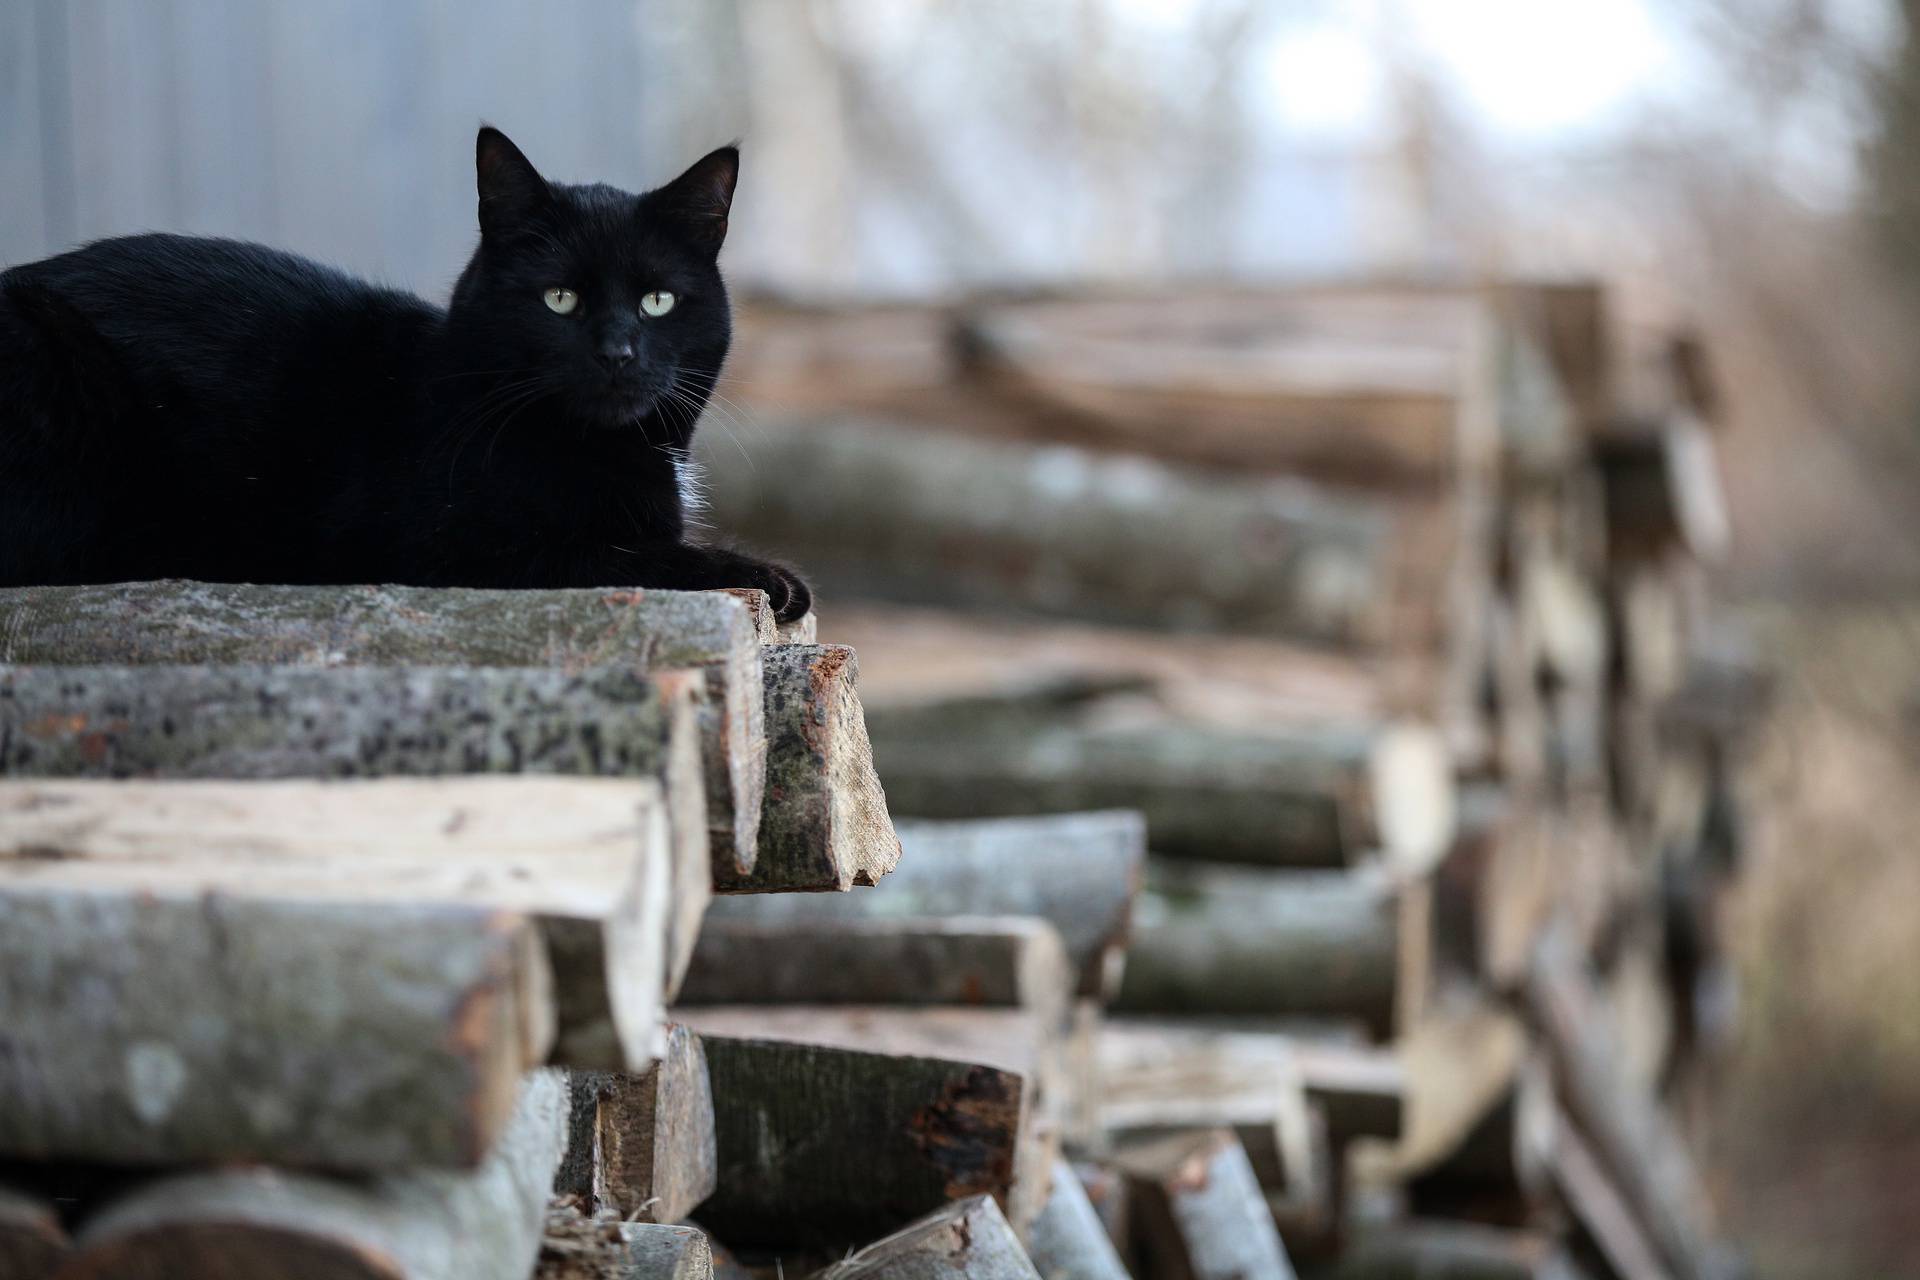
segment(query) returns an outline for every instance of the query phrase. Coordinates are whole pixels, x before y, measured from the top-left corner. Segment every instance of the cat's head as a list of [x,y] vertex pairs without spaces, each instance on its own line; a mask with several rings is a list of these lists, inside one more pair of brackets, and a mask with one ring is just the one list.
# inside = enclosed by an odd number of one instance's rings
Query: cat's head
[[476,146],[481,242],[454,291],[448,319],[480,373],[493,378],[504,400],[524,391],[557,398],[573,419],[593,428],[643,431],[653,443],[684,446],[717,378],[732,336],[729,303],[717,265],[738,172],[737,149],[716,149],[664,187],[638,195],[601,185],[571,185],[547,181],[504,134],[490,127],[481,129]]

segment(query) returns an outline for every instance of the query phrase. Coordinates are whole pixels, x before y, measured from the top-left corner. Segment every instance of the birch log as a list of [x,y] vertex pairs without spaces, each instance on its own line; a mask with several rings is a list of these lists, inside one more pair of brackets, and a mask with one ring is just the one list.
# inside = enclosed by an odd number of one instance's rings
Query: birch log
[[708,916],[717,925],[832,925],[941,916],[1033,916],[1049,921],[1060,934],[1081,995],[1107,994],[1118,967],[1133,901],[1144,872],[1145,827],[1137,813],[1105,812],[965,822],[905,822],[898,827],[904,852],[899,866],[874,891],[839,895],[777,895],[717,898]]
[[844,646],[779,645],[763,651],[767,739],[767,797],[755,864],[750,874],[720,876],[715,885],[728,892],[829,891],[874,885],[897,865],[901,852],[874,764],[857,687],[857,658]]
[[1422,1007],[1427,974],[1424,933],[1415,922],[1425,901],[1423,886],[1403,886],[1371,870],[1342,873],[1264,871],[1157,862],[1138,912],[1116,1008],[1137,1013],[1207,1013],[1325,1019],[1359,1025],[1379,1039],[1389,1038]]
[[1378,849],[1411,874],[1432,866],[1453,837],[1452,769],[1440,735],[1415,721],[1253,732],[1208,728],[1161,716],[1102,723],[1097,702],[1082,716],[1070,711],[969,731],[964,717],[934,705],[870,715],[875,756],[895,811],[906,816],[949,819],[1133,807],[1144,812],[1156,852],[1172,857],[1290,867],[1340,867]]
[[564,1088],[554,1072],[531,1075],[522,1086],[511,1123],[478,1169],[461,1172],[399,1172],[358,1182],[265,1168],[238,1168],[160,1178],[91,1218],[78,1239],[78,1250],[61,1273],[63,1280],[146,1280],[177,1276],[227,1280],[524,1280],[535,1265],[550,1184],[563,1140]]
[[487,774],[580,775],[655,779],[661,785],[669,831],[671,903],[666,930],[669,987],[684,970],[711,890],[694,701],[700,677],[679,672],[651,677],[606,668],[579,675],[546,669],[358,668],[169,667],[0,667],[0,776],[200,779],[353,778]]
[[889,1236],[868,1245],[815,1274],[815,1280],[1042,1280],[1012,1227],[992,1197],[982,1195],[962,1199],[934,1211]]
[[1332,643],[1373,644],[1386,639],[1400,555],[1390,511],[1363,499],[1332,496],[1298,481],[1231,479],[1061,446],[1037,448],[873,424],[774,423],[757,446],[758,467],[714,467],[713,504],[719,521],[743,537],[781,546],[807,567],[825,593],[1039,612],[1102,622],[1293,636]]
[[697,592],[610,590],[507,591],[451,588],[259,586],[176,581],[0,590],[0,662],[42,666],[198,665],[532,667],[574,673],[605,666],[637,674],[692,668],[706,672],[699,712],[707,804],[716,869],[736,873],[751,868],[765,773],[759,644],[774,635],[761,593]]
[[50,1280],[70,1249],[70,1241],[52,1203],[0,1185],[0,1276],[13,1280]]
[[735,1248],[781,1250],[800,1248],[842,1249],[893,1230],[946,1201],[975,1194],[990,1194],[1005,1203],[1015,1224],[1030,1223],[1046,1194],[1052,1152],[1039,1128],[1048,1030],[1022,1014],[1001,1011],[711,1007],[676,1011],[702,1037],[708,1056],[717,1125],[718,1189],[700,1209],[700,1221]]
[[1223,1130],[1176,1136],[1121,1148],[1114,1157],[1132,1183],[1135,1237],[1151,1274],[1190,1277],[1194,1280],[1293,1280],[1294,1272],[1247,1156],[1230,1132]]

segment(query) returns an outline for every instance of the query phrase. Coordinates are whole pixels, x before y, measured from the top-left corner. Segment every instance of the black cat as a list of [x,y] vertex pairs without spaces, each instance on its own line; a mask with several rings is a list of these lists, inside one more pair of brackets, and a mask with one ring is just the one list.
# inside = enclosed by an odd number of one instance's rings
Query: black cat
[[373,286],[293,255],[246,243],[155,234],[110,240],[0,274],[0,584],[84,583],[174,577],[221,581],[555,587],[561,586],[762,587],[783,619],[806,612],[809,588],[788,568],[687,541],[688,443],[729,349],[731,312],[717,263],[739,167],[735,148],[717,149],[665,187],[643,194],[547,182],[504,134],[486,127],[477,139],[480,243],[443,311],[412,295]]

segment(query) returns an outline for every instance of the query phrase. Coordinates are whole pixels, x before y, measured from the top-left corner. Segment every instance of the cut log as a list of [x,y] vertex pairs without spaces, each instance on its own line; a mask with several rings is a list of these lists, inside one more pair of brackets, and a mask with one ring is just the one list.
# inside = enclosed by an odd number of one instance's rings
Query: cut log
[[49,1280],[70,1250],[71,1243],[53,1204],[0,1185],[0,1276],[13,1280]]
[[253,779],[386,777],[510,773],[651,778],[660,783],[671,840],[667,873],[672,889],[666,936],[669,987],[685,969],[711,889],[696,724],[697,675],[640,676],[604,669],[584,676],[537,669],[176,667],[0,668],[0,776],[25,777]]
[[929,1214],[897,1232],[856,1251],[835,1264],[815,1273],[815,1280],[1041,1280],[1014,1230],[992,1197],[978,1195],[956,1201]]
[[422,904],[346,898],[318,902],[172,889],[125,891],[10,885],[0,895],[0,1122],[0,1152],[17,1157],[141,1164],[253,1159],[351,1169],[476,1164],[508,1116],[521,1072],[544,1056],[553,1023],[545,956],[532,921],[484,904]]
[[690,1226],[626,1222],[610,1216],[587,1217],[576,1209],[558,1204],[549,1207],[538,1263],[531,1280],[712,1280],[715,1270],[713,1250],[704,1232]]
[[324,781],[0,781],[0,886],[116,895],[134,903],[147,893],[164,893],[188,911],[194,898],[353,904],[449,904],[526,914],[540,920],[553,963],[562,1059],[576,1065],[644,1065],[658,1054],[669,902],[668,839],[657,786],[649,780],[455,777]]
[[80,1235],[77,1251],[61,1272],[63,1280],[146,1280],[153,1277],[203,1277],[207,1280],[453,1280],[524,1280],[536,1263],[548,1193],[563,1142],[564,1086],[553,1072],[528,1077],[511,1122],[480,1168],[460,1173],[402,1172],[364,1181],[345,1181],[263,1168],[238,1168],[160,1178],[92,1217]]
[[1074,1169],[1063,1160],[1056,1160],[1052,1174],[1051,1194],[1032,1227],[1028,1249],[1029,1257],[1044,1280],[1127,1280],[1128,1272]]
[[758,853],[751,874],[720,876],[715,887],[736,893],[846,890],[855,885],[872,886],[897,865],[901,852],[874,764],[857,687],[857,658],[844,646],[779,645],[763,651],[766,707],[768,804],[763,816]]
[[741,1006],[677,1010],[705,1042],[713,1088],[719,1166],[717,1191],[700,1209],[701,1221],[731,1246],[742,1249],[843,1248],[898,1228],[946,1201],[979,1193],[999,1198],[1017,1225],[1030,1224],[1046,1195],[1052,1150],[1041,1125],[1048,1081],[1049,1030],[1019,1012]]
[[1064,1019],[1072,982],[1059,934],[1044,920],[1022,917],[953,917],[764,923],[721,919],[710,922],[703,930],[681,999],[689,1004],[950,1005],[1027,1008],[1056,1023]]
[[1453,785],[1446,745],[1429,727],[1409,722],[1238,732],[1185,724],[1163,715],[1104,720],[1098,700],[1077,711],[1055,709],[968,731],[966,708],[919,707],[871,714],[875,755],[895,811],[915,817],[954,818],[1130,807],[1144,812],[1157,852],[1173,857],[1291,867],[1339,868],[1377,849],[1410,873],[1424,872],[1444,851],[1453,837]]
[[714,923],[814,924],[951,915],[987,916],[1020,915],[1045,918],[1060,934],[1081,995],[1098,996],[1110,991],[1144,864],[1145,827],[1138,813],[1107,812],[965,822],[905,822],[899,828],[904,855],[900,864],[875,891],[837,895],[778,895],[718,898],[708,916]]
[[1181,1277],[1191,1280],[1292,1280],[1294,1272],[1247,1156],[1229,1130],[1174,1136],[1116,1150],[1115,1161],[1129,1176],[1133,1189],[1135,1238],[1150,1274]]
[[1544,1035],[1564,1101],[1579,1129],[1591,1137],[1600,1163],[1611,1175],[1635,1217],[1643,1222],[1668,1272],[1685,1280],[1704,1280],[1717,1274],[1718,1255],[1706,1192],[1684,1145],[1654,1099],[1628,1087],[1609,1039],[1605,1017],[1572,937],[1557,927],[1538,946],[1525,988],[1527,1007]]
[[1544,1156],[1554,1186],[1580,1231],[1605,1262],[1610,1275],[1622,1280],[1656,1280],[1670,1274],[1641,1224],[1579,1132],[1572,1124],[1560,1119],[1555,1125]]
[[1031,448],[879,424],[772,422],[756,446],[757,468],[714,467],[714,505],[718,521],[742,536],[780,546],[802,561],[826,594],[1033,611],[1103,622],[1289,636],[1333,643],[1373,644],[1385,641],[1402,556],[1389,510],[1362,499],[1332,496],[1297,481],[1248,481],[1180,471],[1138,458],[1111,457],[1066,447]]
[[1413,1219],[1401,1222],[1370,1224],[1351,1233],[1337,1259],[1311,1273],[1316,1280],[1576,1280],[1581,1275],[1550,1234],[1539,1231],[1521,1231],[1464,1222]]
[[1428,962],[1418,916],[1427,903],[1423,886],[1404,887],[1368,868],[1348,873],[1269,871],[1156,861],[1138,910],[1117,1008],[1129,1012],[1286,1016],[1357,1024],[1379,1039],[1390,1039],[1423,1004]]
[[595,1208],[626,1220],[653,1223],[682,1221],[714,1191],[716,1172],[714,1108],[705,1055],[699,1037],[682,1025],[670,1025],[662,1060],[642,1072],[576,1072],[569,1078],[572,1095],[568,1153],[555,1191],[589,1197]]
[[583,590],[529,591],[440,588],[228,585],[178,581],[0,590],[0,662],[44,666],[194,665],[532,667],[577,674],[606,666],[634,675],[697,668],[707,676],[697,691],[706,787],[706,813],[715,867],[736,875],[752,867],[765,774],[760,656],[762,593]]
[[1126,1177],[1110,1164],[1081,1160],[1073,1163],[1072,1168],[1108,1238],[1117,1251],[1123,1252],[1130,1247],[1131,1231]]

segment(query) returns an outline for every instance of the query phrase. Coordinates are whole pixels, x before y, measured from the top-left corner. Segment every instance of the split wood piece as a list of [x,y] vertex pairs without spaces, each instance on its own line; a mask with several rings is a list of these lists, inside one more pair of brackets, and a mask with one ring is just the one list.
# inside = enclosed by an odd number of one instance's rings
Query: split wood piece
[[563,1142],[565,1095],[558,1073],[541,1072],[526,1079],[510,1124],[479,1168],[464,1172],[399,1172],[359,1182],[264,1168],[236,1168],[166,1177],[138,1189],[92,1218],[79,1236],[77,1251],[60,1273],[62,1280],[141,1280],[156,1276],[306,1280],[524,1280],[534,1268],[551,1183]]
[[1055,1160],[1052,1176],[1050,1197],[1031,1228],[1028,1251],[1032,1261],[1044,1280],[1128,1280],[1128,1271],[1078,1176],[1065,1160]]
[[1133,1189],[1135,1239],[1150,1274],[1194,1280],[1292,1280],[1293,1270],[1247,1156],[1230,1131],[1220,1130],[1170,1137],[1118,1148],[1113,1159],[1127,1173]]
[[71,1247],[71,1242],[52,1203],[0,1185],[0,1276],[13,1280],[50,1280]]
[[1131,1233],[1126,1177],[1110,1164],[1079,1160],[1071,1166],[1108,1239],[1123,1257],[1130,1246]]
[[773,637],[763,593],[614,590],[490,590],[385,586],[265,586],[170,581],[74,587],[0,589],[0,662],[44,666],[194,665],[532,667],[576,674],[604,666],[636,675],[694,668],[707,674],[697,693],[713,866],[731,875],[751,870],[766,772],[757,607]]
[[1563,1120],[1555,1125],[1544,1156],[1553,1184],[1574,1221],[1617,1280],[1656,1280],[1670,1274],[1641,1224],[1576,1127]]
[[1556,927],[1540,943],[1525,988],[1526,1003],[1548,1046],[1560,1091],[1575,1122],[1592,1140],[1601,1166],[1609,1171],[1634,1215],[1643,1222],[1668,1271],[1682,1280],[1704,1280],[1717,1274],[1718,1254],[1706,1192],[1683,1143],[1655,1099],[1628,1088],[1610,1040],[1606,1020],[1575,942],[1565,929]]
[[784,644],[818,644],[818,616],[811,611],[790,622],[781,622],[777,619],[769,598],[764,592],[756,589],[729,590],[728,592],[743,601],[752,616],[759,639],[763,645]]
[[1054,1031],[1022,1012],[985,1010],[734,1006],[676,1010],[677,1016],[701,1034],[708,1055],[717,1128],[718,1187],[700,1210],[700,1221],[735,1248],[776,1250],[811,1247],[836,1250],[894,1229],[947,1200],[979,1193],[1001,1199],[1017,1227],[1030,1225],[1047,1194],[1055,1132],[1048,1127]]
[[1060,936],[1047,921],[1026,917],[952,917],[763,922],[716,919],[705,925],[680,999],[689,1004],[946,1005],[1028,1008],[1057,1023],[1065,1018],[1072,981]]
[[929,706],[870,715],[874,749],[894,808],[903,815],[946,819],[1125,807],[1144,811],[1156,851],[1172,857],[1290,867],[1328,868],[1350,865],[1375,849],[1408,874],[1423,873],[1445,852],[1454,830],[1452,770],[1445,742],[1430,727],[1412,721],[1240,731],[1208,728],[1128,706],[1115,716],[1097,699],[1083,706],[1017,717],[995,726],[966,731],[967,710]]
[[1099,1119],[1102,1131],[1118,1142],[1200,1129],[1231,1128],[1244,1146],[1262,1186],[1294,1199],[1323,1199],[1328,1175],[1314,1142],[1303,1082],[1287,1038],[1265,1033],[1228,1031],[1197,1024],[1129,1018],[1110,1021],[1098,1034]]
[[1352,1232],[1336,1257],[1312,1273],[1317,1280],[1578,1280],[1587,1273],[1576,1267],[1552,1235],[1536,1230],[1515,1230],[1468,1222],[1412,1219],[1397,1222],[1369,1224]]
[[561,1060],[577,1065],[639,1066],[657,1057],[671,901],[665,818],[657,784],[647,779],[475,777],[272,781],[86,781],[0,782],[0,886],[117,894],[128,900],[159,892],[185,903],[202,894],[220,901],[283,900],[292,903],[446,904],[527,914],[540,922],[552,961]]
[[[718,520],[742,536],[782,546],[803,561],[826,593],[924,603],[955,601],[972,608],[1022,609],[1107,623],[1235,631],[1367,646],[1385,642],[1396,592],[1419,587],[1399,580],[1402,551],[1390,508],[1363,498],[1329,494],[1298,481],[1230,479],[1061,446],[1037,448],[884,425],[824,421],[769,422],[755,468],[715,467],[713,501]],[[784,479],[806,474],[805,497]],[[1240,552],[1223,559],[1222,545]]]
[[10,885],[0,895],[0,1152],[16,1157],[124,1164],[185,1163],[249,1159],[350,1170],[477,1164],[510,1114],[520,1074],[543,1058],[552,1033],[551,979],[536,928],[526,917],[481,904],[289,899],[175,889],[88,889]]
[[17,777],[254,779],[526,774],[653,778],[663,790],[671,896],[665,932],[668,988],[684,973],[711,890],[697,730],[698,674],[672,673],[650,677],[605,668],[579,676],[556,670],[496,668],[363,668],[337,669],[171,666],[159,668],[0,668],[0,774]]
[[1431,976],[1425,915],[1431,908],[1425,884],[1403,884],[1371,867],[1345,873],[1257,870],[1155,860],[1150,869],[1149,889],[1141,898],[1116,1008],[1131,1013],[1204,1013],[1322,1019],[1360,1026],[1380,1041],[1413,1023],[1423,1005]]
[[750,874],[718,876],[715,887],[732,893],[830,891],[874,885],[900,862],[900,845],[888,813],[887,798],[876,775],[857,684],[858,668],[855,652],[843,646],[777,645],[763,651],[767,740],[767,804],[763,813],[756,861]]
[[815,1280],[1040,1280],[1040,1276],[998,1204],[988,1195],[975,1195],[937,1209],[891,1235],[855,1251],[841,1261],[815,1273]]
[[836,925],[861,920],[920,918],[949,914],[973,916],[1035,916],[1049,921],[1060,934],[1081,995],[1100,996],[1110,992],[1127,934],[1131,907],[1144,871],[1146,829],[1139,813],[1105,812],[975,821],[900,823],[903,860],[875,891],[840,895],[729,896],[715,900],[707,919],[716,923]]
[[568,1151],[554,1190],[589,1198],[596,1210],[612,1212],[624,1220],[655,1223],[683,1221],[714,1191],[716,1172],[714,1107],[705,1054],[698,1036],[678,1023],[668,1027],[666,1048],[661,1060],[642,1072],[573,1072],[570,1077],[571,1100]]
[[537,1268],[531,1280],[712,1280],[716,1270],[712,1246],[703,1231],[691,1226],[628,1222],[609,1216],[590,1217],[573,1208],[557,1204],[549,1207]]

